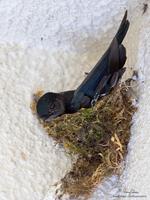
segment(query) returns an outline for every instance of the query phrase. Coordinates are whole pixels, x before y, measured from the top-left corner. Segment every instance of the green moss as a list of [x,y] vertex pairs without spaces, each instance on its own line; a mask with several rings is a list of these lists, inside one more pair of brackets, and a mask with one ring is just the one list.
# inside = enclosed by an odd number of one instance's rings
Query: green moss
[[128,94],[128,88],[123,84],[110,93],[110,94],[103,98],[92,108],[88,109],[82,109],[78,112],[74,114],[70,115],[64,115],[54,120],[50,123],[46,123],[42,122],[42,124],[49,135],[55,139],[57,143],[63,144],[66,149],[72,154],[77,154],[78,156],[77,162],[73,164],[72,170],[62,179],[62,183],[61,187],[62,193],[67,193],[73,197],[77,197],[82,194],[87,200],[87,197],[95,186],[98,183],[105,177],[112,174],[117,172],[119,168],[121,162],[124,158],[127,152],[127,146],[130,136],[130,128],[133,115],[136,109],[133,107],[131,98]]

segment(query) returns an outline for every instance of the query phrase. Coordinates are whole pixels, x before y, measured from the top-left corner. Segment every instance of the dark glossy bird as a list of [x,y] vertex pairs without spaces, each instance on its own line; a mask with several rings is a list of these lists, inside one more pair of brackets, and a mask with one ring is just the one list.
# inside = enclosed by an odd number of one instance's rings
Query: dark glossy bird
[[100,99],[101,97],[107,95],[115,87],[125,71],[124,65],[126,61],[126,48],[121,44],[128,30],[129,26],[129,22],[127,19],[127,11],[126,11],[119,28],[117,32],[110,45],[104,54],[95,66],[79,86],[76,90],[72,90],[58,93],[49,92],[45,94],[39,99],[37,103],[37,108],[36,106],[38,116],[44,120],[49,121],[57,117],[66,113],[73,113],[77,112],[80,108],[88,108],[94,105],[96,101]]

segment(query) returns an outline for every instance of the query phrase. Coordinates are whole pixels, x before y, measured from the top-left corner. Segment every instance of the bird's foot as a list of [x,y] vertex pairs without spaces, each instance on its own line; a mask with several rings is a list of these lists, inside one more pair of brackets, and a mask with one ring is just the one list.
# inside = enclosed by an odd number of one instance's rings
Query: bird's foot
[[91,106],[93,107],[96,103],[98,100],[100,96],[97,92],[94,96],[94,97],[91,102]]

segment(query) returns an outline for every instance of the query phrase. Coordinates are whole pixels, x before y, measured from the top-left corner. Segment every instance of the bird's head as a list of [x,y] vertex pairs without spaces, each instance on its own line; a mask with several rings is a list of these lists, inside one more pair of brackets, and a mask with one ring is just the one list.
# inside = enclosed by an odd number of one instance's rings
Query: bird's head
[[55,118],[65,113],[65,106],[63,101],[60,95],[56,93],[52,93],[50,92],[45,94],[38,100],[36,108],[38,116],[45,121],[50,121]]

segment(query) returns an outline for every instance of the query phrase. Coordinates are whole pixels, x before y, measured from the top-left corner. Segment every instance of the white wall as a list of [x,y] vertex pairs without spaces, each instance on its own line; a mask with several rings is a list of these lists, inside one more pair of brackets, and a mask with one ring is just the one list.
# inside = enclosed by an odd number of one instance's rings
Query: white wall
[[[53,141],[47,137],[44,131],[40,126],[35,116],[31,114],[30,105],[32,94],[38,89],[43,89],[49,91],[58,91],[75,88],[84,77],[84,72],[88,71],[97,61],[111,40],[123,16],[125,9],[129,9],[129,17],[131,22],[131,26],[125,44],[127,48],[128,56],[128,61],[126,65],[130,73],[132,67],[138,66],[142,67],[148,58],[148,29],[145,28],[149,22],[144,22],[148,16],[149,12],[142,16],[142,1],[134,0],[130,1],[124,0],[118,0],[114,1],[110,0],[63,0],[59,1],[53,0],[32,0],[28,1],[16,0],[1,0],[0,5],[0,107],[0,192],[0,200],[43,200],[46,195],[49,200],[54,198],[51,193],[53,184],[60,180],[71,166],[71,160],[59,146],[55,146]],[[129,157],[126,171],[128,175],[128,182],[134,184],[137,180],[131,181],[135,170],[138,174],[138,166],[139,159],[133,159],[136,152],[140,152],[139,141],[147,141],[146,133],[142,131],[143,135],[136,137],[137,131],[142,127],[146,131],[148,127],[147,123],[143,123],[142,119],[145,117],[144,110],[148,110],[144,102],[145,96],[141,101],[141,110],[137,116],[137,120],[140,115],[140,123],[136,122],[133,128],[133,134],[134,142],[131,142],[132,152]],[[147,163],[148,153],[144,154],[149,144],[142,149],[143,156]],[[93,199],[97,199],[101,194],[97,191]],[[147,69],[145,64],[144,76],[147,76]],[[107,196],[112,189],[107,187]],[[138,34],[141,29],[141,35],[139,41]],[[138,162],[132,165],[132,160]],[[140,59],[136,62],[138,54]],[[143,177],[143,185],[146,184]],[[144,89],[143,93],[148,96]],[[146,164],[144,170],[148,169]],[[147,87],[149,84],[147,77]],[[147,45],[147,51],[144,50]],[[142,124],[139,128],[139,123]]]

